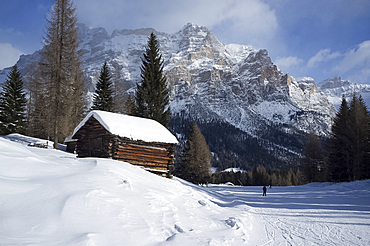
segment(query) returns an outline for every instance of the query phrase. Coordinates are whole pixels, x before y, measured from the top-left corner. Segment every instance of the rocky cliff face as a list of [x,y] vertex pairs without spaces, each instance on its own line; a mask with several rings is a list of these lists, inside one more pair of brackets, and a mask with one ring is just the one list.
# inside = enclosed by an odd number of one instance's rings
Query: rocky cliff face
[[338,76],[334,76],[334,77],[327,79],[323,81],[319,84],[324,93],[327,95],[328,99],[331,103],[335,105],[338,109],[342,100],[343,95],[347,101],[351,101],[353,93],[361,94],[365,102],[368,107],[370,106],[370,84],[362,84],[354,83],[348,80],[344,80]]
[[321,135],[326,135],[331,124],[331,120],[335,113],[333,107],[324,94],[316,85],[312,78],[296,79],[286,74],[282,74],[278,68],[273,64],[266,50],[257,50],[250,46],[238,45],[223,45],[213,34],[203,27],[188,25],[176,35],[182,45],[178,45],[179,49],[167,58],[166,68],[171,94],[171,105],[172,113],[186,115],[190,117],[205,119],[209,118],[223,120],[244,131],[253,134],[259,131],[259,121],[269,124],[279,125],[288,131],[295,130],[307,132],[314,130]]
[[[284,158],[285,154],[280,154],[299,150],[302,145],[302,134],[313,131],[325,137],[328,133],[336,110],[328,100],[326,96],[315,83],[312,78],[303,78],[297,79],[281,72],[272,62],[265,49],[258,50],[250,46],[233,44],[225,45],[220,42],[214,34],[205,27],[190,24],[186,24],[183,29],[174,34],[159,33],[152,29],[124,30],[116,30],[110,35],[102,28],[90,29],[80,24],[81,51],[83,55],[84,71],[88,80],[88,90],[93,93],[95,84],[104,61],[108,62],[116,84],[126,93],[132,93],[135,84],[140,81],[140,73],[141,57],[144,52],[149,34],[153,31],[157,36],[164,61],[170,94],[172,119],[176,122],[195,120],[203,124],[203,131],[212,122],[232,126],[237,135],[243,135],[243,139],[258,139],[255,144],[269,152],[273,149],[279,149],[280,153],[271,154],[278,158]],[[31,56],[23,56],[18,63],[28,64],[37,57],[36,53]],[[184,131],[181,123],[173,126],[179,137],[183,136]],[[25,64],[23,76],[27,77],[29,69]],[[251,160],[240,160],[236,163],[247,163],[251,164]],[[250,150],[244,149],[241,152]]]

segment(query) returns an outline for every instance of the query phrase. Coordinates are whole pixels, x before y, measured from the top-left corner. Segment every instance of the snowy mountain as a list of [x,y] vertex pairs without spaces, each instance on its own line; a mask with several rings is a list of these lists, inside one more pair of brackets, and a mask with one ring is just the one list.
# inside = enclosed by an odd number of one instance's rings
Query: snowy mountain
[[343,80],[340,76],[336,76],[325,80],[319,83],[319,85],[322,90],[327,96],[329,101],[334,104],[336,108],[339,108],[342,100],[343,95],[349,103],[350,102],[354,93],[361,94],[365,102],[368,107],[370,106],[370,84],[362,84],[354,83],[348,80]]
[[152,29],[124,30],[116,30],[110,35],[102,28],[91,29],[81,26],[81,47],[84,55],[85,71],[90,79],[90,88],[92,92],[103,62],[107,60],[116,76],[116,80],[123,84],[126,89],[132,88],[139,81],[141,57],[145,49],[148,37],[152,31],[156,33],[165,62],[165,69],[168,79],[171,97],[171,109],[173,115],[184,114],[191,118],[223,120],[246,132],[254,133],[260,129],[254,121],[260,121],[287,126],[289,129],[293,128],[307,132],[312,131],[312,122],[319,122],[315,130],[322,135],[326,135],[334,112],[331,105],[312,79],[297,80],[288,75],[283,75],[272,62],[266,50],[257,50],[250,46],[232,44],[228,45],[222,44],[213,33],[204,27],[191,24],[187,24],[183,29],[174,34],[159,33]]
[[[315,83],[312,78],[303,78],[297,79],[281,72],[272,62],[266,50],[262,49],[258,50],[251,46],[234,44],[225,45],[219,41],[217,37],[205,27],[187,23],[179,32],[173,34],[161,33],[152,29],[122,30],[115,30],[110,36],[104,28],[89,28],[80,24],[80,47],[83,55],[84,71],[88,79],[88,90],[93,93],[95,84],[104,61],[108,62],[117,88],[126,93],[132,93],[136,83],[140,81],[140,73],[141,57],[145,50],[148,38],[151,32],[155,33],[158,39],[165,64],[165,70],[169,83],[171,106],[172,127],[180,137],[185,134],[183,121],[196,121],[200,123],[202,131],[207,132],[210,122],[235,127],[231,134],[239,136],[241,140],[238,144],[245,146],[245,141],[253,142],[257,139],[252,148],[258,145],[277,158],[286,158],[285,153],[289,155],[300,151],[303,145],[304,134],[313,131],[323,136],[328,135],[335,111],[334,107],[328,100],[326,96]],[[18,66],[26,79],[30,74],[31,61],[37,59],[37,52],[32,55],[22,57],[19,62],[28,66]],[[213,143],[208,143],[213,151],[217,146]],[[255,163],[249,159],[237,163],[245,162]],[[238,152],[251,151],[244,148]],[[229,136],[219,136],[224,139]]]
[[46,141],[15,134],[0,137],[0,245],[97,245],[101,246],[122,245],[132,246],[187,245],[201,246],[206,245],[344,245],[370,245],[369,229],[370,221],[370,180],[347,183],[317,183],[301,186],[279,187],[275,186],[267,191],[267,197],[261,197],[262,187],[256,186],[248,187],[217,185],[206,187],[196,186],[177,178],[172,180],[160,177],[130,164],[109,159],[95,158],[77,158],[72,154],[52,149],[44,149],[26,146],[30,143],[44,142]]

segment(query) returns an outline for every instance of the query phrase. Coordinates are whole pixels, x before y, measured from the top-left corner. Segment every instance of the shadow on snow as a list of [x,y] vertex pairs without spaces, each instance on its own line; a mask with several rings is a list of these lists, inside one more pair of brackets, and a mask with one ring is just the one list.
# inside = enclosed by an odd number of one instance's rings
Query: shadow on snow
[[340,183],[336,184],[330,183],[315,183],[301,186],[279,187],[268,188],[267,193],[267,197],[262,197],[262,186],[221,186],[213,185],[209,187],[201,187],[200,189],[217,199],[211,201],[219,206],[226,207],[233,207],[243,205],[259,208],[299,209],[345,210],[352,211],[370,211],[370,180],[347,183]]

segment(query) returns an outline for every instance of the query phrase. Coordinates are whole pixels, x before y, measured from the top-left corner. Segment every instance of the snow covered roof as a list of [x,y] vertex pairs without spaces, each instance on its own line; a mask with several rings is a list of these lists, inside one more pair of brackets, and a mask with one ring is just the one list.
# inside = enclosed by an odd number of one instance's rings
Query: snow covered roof
[[154,120],[115,113],[97,110],[93,110],[81,121],[79,125],[75,128],[72,136],[74,136],[78,131],[90,118],[90,117],[94,117],[106,130],[112,134],[117,135],[121,137],[125,137],[129,138],[133,140],[141,140],[147,142],[152,142],[171,143],[178,144],[178,141],[174,135],[166,128],[158,122]]

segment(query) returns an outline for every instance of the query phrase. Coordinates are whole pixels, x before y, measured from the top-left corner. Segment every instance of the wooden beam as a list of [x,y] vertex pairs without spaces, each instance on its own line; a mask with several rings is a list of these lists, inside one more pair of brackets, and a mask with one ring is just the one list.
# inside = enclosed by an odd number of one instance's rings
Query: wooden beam
[[164,159],[168,160],[170,157],[165,155],[161,155],[154,153],[146,153],[138,151],[133,152],[133,151],[118,150],[116,153],[117,155],[128,156],[137,156],[145,158],[151,158]]
[[153,168],[163,170],[167,170],[167,164],[163,164],[161,165],[157,163],[145,162],[138,161],[136,160],[132,160],[124,158],[117,158],[117,160],[127,162],[131,164],[141,166]]
[[135,157],[129,156],[115,156],[114,158],[119,160],[123,159],[127,161],[127,162],[134,161],[139,163],[143,163],[144,166],[146,162],[147,163],[151,163],[161,165],[165,165],[167,166],[169,162],[167,159],[166,161],[153,159],[147,158],[149,159],[144,158],[140,158],[133,156]]

